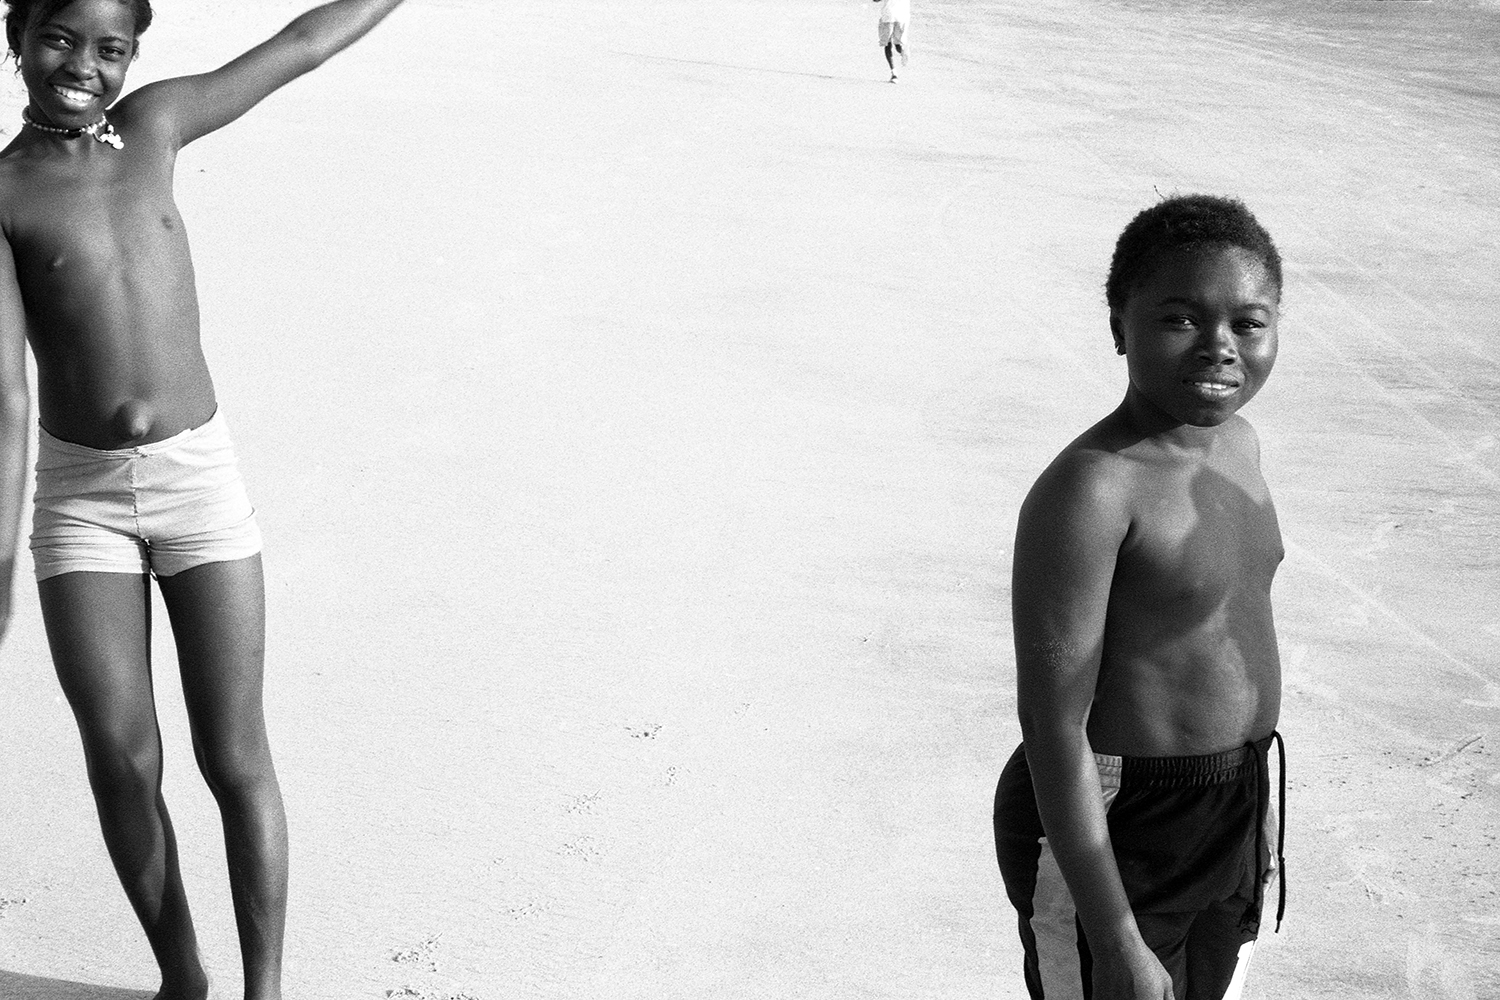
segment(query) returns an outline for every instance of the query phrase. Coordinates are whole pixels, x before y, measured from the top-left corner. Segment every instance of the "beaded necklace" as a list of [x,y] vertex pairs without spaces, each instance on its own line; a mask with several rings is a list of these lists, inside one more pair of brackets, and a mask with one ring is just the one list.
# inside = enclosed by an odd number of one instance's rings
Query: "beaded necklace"
[[63,136],[65,138],[74,138],[87,134],[98,142],[107,144],[118,150],[123,148],[123,140],[108,120],[106,115],[102,115],[98,121],[88,126],[73,129],[59,128],[38,123],[31,116],[28,108],[22,108],[23,125],[45,133]]

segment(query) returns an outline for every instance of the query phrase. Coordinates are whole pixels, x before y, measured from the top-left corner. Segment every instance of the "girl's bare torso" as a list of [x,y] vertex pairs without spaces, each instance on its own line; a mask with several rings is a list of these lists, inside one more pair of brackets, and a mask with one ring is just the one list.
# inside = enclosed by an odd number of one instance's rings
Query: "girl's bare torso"
[[38,374],[38,404],[42,426],[59,438],[98,448],[119,448],[159,440],[207,421],[218,405],[201,347],[194,272],[186,233],[172,194],[176,147],[131,118],[128,99],[110,112],[124,145],[119,150],[85,135],[70,139],[48,136],[45,143],[24,143],[25,134],[0,154],[0,221],[12,250]]

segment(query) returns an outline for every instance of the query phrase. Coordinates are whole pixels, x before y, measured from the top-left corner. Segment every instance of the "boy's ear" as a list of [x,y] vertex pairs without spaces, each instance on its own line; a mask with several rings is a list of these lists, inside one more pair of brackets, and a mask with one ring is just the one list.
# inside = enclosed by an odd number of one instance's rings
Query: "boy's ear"
[[1120,321],[1116,310],[1111,310],[1109,322],[1111,332],[1117,354],[1122,355],[1126,353],[1124,340]]

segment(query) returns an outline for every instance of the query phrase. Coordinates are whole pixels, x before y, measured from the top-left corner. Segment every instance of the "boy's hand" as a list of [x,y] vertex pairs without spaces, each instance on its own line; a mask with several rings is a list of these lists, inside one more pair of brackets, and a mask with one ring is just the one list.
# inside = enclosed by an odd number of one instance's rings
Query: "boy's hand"
[[1093,953],[1093,1000],[1174,1000],[1173,984],[1170,976],[1152,951],[1143,944],[1120,952]]

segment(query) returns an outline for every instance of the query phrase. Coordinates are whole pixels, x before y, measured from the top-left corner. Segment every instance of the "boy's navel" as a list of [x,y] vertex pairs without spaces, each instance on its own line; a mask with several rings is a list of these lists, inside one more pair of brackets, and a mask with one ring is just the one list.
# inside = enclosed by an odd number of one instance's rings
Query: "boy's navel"
[[54,272],[59,270],[66,264],[66,257],[63,255],[58,255],[48,261],[48,272]]

